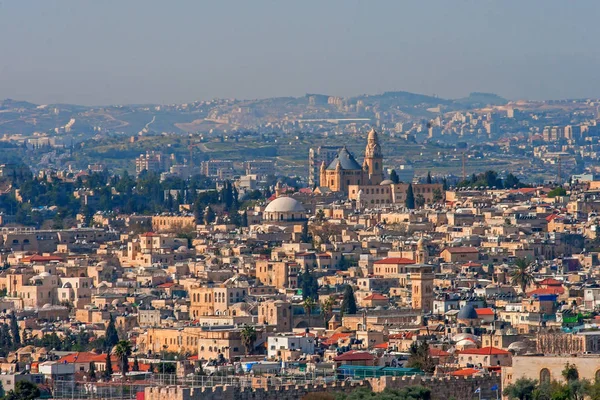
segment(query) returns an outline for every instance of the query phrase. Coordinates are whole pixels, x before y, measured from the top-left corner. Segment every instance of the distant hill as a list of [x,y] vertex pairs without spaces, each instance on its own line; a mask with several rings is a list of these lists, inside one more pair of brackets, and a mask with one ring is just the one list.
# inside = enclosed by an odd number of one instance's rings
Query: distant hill
[[454,100],[454,102],[462,105],[468,107],[483,107],[489,105],[504,105],[508,103],[508,100],[498,95],[492,93],[476,92],[472,92],[468,97],[462,98]]

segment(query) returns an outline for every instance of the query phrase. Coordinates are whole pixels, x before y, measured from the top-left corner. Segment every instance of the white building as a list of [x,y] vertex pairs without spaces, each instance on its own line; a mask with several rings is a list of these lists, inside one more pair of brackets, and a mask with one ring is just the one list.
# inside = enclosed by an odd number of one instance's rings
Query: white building
[[281,357],[283,351],[300,351],[305,354],[314,354],[315,346],[315,337],[293,336],[287,336],[279,335],[268,337],[267,341],[268,347],[268,357],[277,359],[277,358]]

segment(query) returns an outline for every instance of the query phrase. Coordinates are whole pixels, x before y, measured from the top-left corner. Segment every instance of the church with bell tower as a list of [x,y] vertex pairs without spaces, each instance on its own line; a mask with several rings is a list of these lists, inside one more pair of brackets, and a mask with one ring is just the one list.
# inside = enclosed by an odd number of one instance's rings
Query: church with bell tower
[[335,159],[328,165],[322,164],[320,170],[320,186],[325,187],[334,192],[342,192],[348,194],[350,186],[373,185],[378,185],[384,180],[383,165],[383,157],[377,132],[372,128],[368,135],[363,164],[362,167],[345,146],[339,152]]

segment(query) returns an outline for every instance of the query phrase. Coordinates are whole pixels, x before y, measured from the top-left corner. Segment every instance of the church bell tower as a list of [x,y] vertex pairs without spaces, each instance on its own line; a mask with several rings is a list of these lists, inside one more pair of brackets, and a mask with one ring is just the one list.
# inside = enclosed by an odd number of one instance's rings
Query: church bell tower
[[367,147],[366,146],[364,163],[367,167],[370,184],[377,185],[383,181],[383,157],[377,133],[373,128],[368,135]]

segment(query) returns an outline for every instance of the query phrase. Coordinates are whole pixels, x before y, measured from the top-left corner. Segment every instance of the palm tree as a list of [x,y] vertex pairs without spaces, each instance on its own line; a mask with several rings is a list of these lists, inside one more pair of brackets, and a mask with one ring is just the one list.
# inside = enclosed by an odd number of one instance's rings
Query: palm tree
[[316,304],[315,300],[311,297],[307,297],[303,302],[303,306],[309,320],[309,327],[310,325],[311,315],[314,308]]
[[515,269],[510,273],[511,281],[512,286],[519,286],[522,290],[525,294],[526,288],[534,282],[534,277],[532,273],[532,267],[526,259],[517,259],[515,262]]
[[128,359],[132,352],[132,347],[130,342],[126,340],[122,340],[117,343],[114,349],[114,353],[116,356],[119,364],[119,368],[121,369],[123,380],[125,376],[129,369],[129,364]]
[[245,325],[241,332],[241,340],[246,350],[246,355],[250,354],[252,351],[254,343],[257,338],[257,333],[254,327],[249,325]]
[[329,296],[326,300],[322,302],[321,307],[323,313],[324,321],[327,327],[327,324],[333,313],[333,309],[336,303],[336,301],[334,297],[333,296]]

